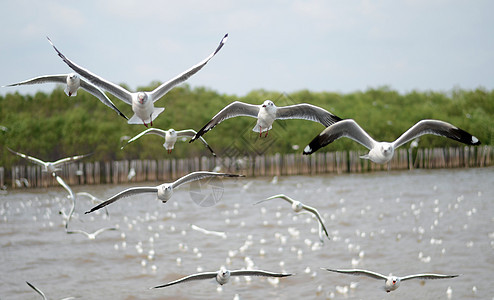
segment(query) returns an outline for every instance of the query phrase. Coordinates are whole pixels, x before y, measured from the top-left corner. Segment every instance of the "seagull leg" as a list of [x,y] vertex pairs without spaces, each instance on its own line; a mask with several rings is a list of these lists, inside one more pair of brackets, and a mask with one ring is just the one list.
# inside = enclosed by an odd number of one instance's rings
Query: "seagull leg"
[[260,131],[258,132],[260,132],[259,137],[262,137],[262,128],[263,127],[259,126]]
[[150,115],[150,121],[151,119],[150,124],[152,127],[153,125],[152,116],[152,112]]
[[269,136],[268,135],[268,131],[269,133],[268,129],[265,134],[265,137]]
[[148,128],[148,126],[143,120],[143,124],[147,127],[145,128]]

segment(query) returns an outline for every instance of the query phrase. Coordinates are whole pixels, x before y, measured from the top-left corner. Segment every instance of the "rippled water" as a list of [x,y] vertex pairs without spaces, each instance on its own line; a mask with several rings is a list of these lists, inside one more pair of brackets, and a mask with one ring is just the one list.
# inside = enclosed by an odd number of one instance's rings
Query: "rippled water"
[[[448,299],[448,289],[451,299],[490,299],[494,297],[492,281],[494,274],[494,168],[477,169],[392,172],[304,177],[298,176],[278,178],[277,183],[272,183],[272,178],[223,180],[219,188],[200,190],[183,185],[167,203],[163,204],[150,195],[132,196],[108,206],[109,218],[102,212],[84,215],[84,211],[93,206],[87,198],[78,196],[75,215],[68,228],[94,231],[105,226],[117,226],[119,231],[105,231],[92,241],[81,234],[65,234],[60,209],[68,210],[71,204],[62,188],[28,191],[14,191],[0,197],[0,299],[39,299],[38,295],[25,284],[27,280],[45,292],[49,300],[72,296],[82,299],[299,299],[303,297],[311,299]],[[200,271],[216,271],[223,265],[230,269],[256,268],[277,272],[286,271],[296,275],[278,280],[254,277],[233,279],[220,289],[214,280],[196,281],[161,289],[148,288]],[[320,267],[337,268],[363,268],[386,274],[405,275],[426,272],[462,275],[457,278],[422,282],[418,280],[405,281],[397,291],[386,294],[382,288],[384,281],[327,272]],[[253,206],[255,202],[280,192],[319,209],[332,238],[323,245],[319,243],[317,222],[308,214],[295,214],[287,203],[279,199]],[[129,186],[73,186],[74,193],[85,191],[104,199]],[[192,195],[214,193],[224,195],[216,205],[208,207],[197,205]],[[191,230],[191,224],[210,230],[227,232],[227,239]]]

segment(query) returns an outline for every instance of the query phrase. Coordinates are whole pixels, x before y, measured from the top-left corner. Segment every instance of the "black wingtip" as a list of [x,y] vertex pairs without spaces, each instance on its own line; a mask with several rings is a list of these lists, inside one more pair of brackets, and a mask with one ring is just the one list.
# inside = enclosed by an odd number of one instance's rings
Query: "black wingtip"
[[481,143],[478,138],[463,130],[459,128],[455,128],[450,131],[453,135],[453,139],[454,139],[460,142],[470,145],[480,145]]

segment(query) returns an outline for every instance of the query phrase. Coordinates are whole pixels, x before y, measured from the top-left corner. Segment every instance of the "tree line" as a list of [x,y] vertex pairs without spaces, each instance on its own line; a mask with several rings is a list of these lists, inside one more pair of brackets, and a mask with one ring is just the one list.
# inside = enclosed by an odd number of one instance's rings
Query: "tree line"
[[[298,103],[309,103],[326,109],[339,117],[355,119],[371,136],[380,141],[392,141],[418,121],[424,119],[437,119],[449,122],[473,134],[485,145],[492,145],[494,133],[494,92],[481,88],[473,90],[454,89],[446,92],[424,91],[413,91],[403,94],[386,87],[375,88],[346,94],[331,92],[315,92],[303,90],[287,94],[278,91],[254,90],[242,97],[220,93],[204,87],[192,88],[188,85],[183,85],[172,90],[155,103],[155,107],[166,107],[165,111],[153,122],[154,127],[166,130],[172,127],[176,130],[193,129],[197,131],[225,106],[235,100],[259,105],[266,99],[272,99],[278,107]],[[119,148],[126,142],[124,136],[132,137],[146,129],[143,125],[129,125],[125,120],[88,93],[80,89],[76,97],[67,97],[60,86],[49,93],[39,92],[33,95],[10,93],[0,97],[0,127],[0,143],[0,166],[8,167],[19,163],[20,159],[9,152],[6,147],[50,162],[63,157],[87,153],[94,153],[88,160],[156,159],[179,158],[211,155],[200,142],[177,142],[172,154],[168,155],[162,146],[164,139],[154,135],[145,136],[127,146],[123,151]],[[325,128],[320,124],[303,120],[276,121],[267,138],[261,138],[252,131],[256,119],[247,117],[238,117],[225,121],[203,136],[218,155],[246,155],[301,152],[312,139]],[[464,146],[448,139],[431,136],[422,136],[419,147]],[[360,150],[362,146],[348,139],[340,139],[319,151]],[[130,118],[133,114],[130,106],[109,95],[114,104]],[[150,90],[158,86],[159,82],[153,82],[150,86],[138,88],[144,90]]]

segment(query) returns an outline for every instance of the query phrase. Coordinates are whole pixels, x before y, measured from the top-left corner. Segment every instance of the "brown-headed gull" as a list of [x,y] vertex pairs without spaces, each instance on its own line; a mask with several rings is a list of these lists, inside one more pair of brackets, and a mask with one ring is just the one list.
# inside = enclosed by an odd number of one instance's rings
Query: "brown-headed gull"
[[300,212],[303,210],[305,210],[313,214],[317,218],[319,223],[322,228],[323,231],[328,238],[329,240],[329,235],[324,224],[324,222],[322,218],[317,209],[314,208],[310,206],[306,205],[283,194],[278,194],[257,202],[254,205],[267,201],[278,198],[280,198],[286,201],[291,204],[291,206],[294,212]]
[[226,284],[229,280],[231,276],[254,276],[277,277],[285,277],[290,276],[293,274],[285,273],[276,273],[260,270],[234,270],[230,271],[223,267],[221,267],[219,271],[213,272],[206,272],[193,274],[179,279],[165,284],[153,287],[154,289],[166,287],[176,284],[189,281],[197,280],[210,279],[215,278],[218,284],[222,285]]
[[125,190],[113,196],[104,202],[90,209],[89,211],[85,212],[87,214],[102,208],[122,198],[137,194],[146,193],[152,193],[157,194],[158,199],[165,203],[172,197],[174,189],[175,189],[186,183],[199,180],[206,178],[213,177],[244,177],[244,175],[231,174],[221,173],[202,171],[193,172],[180,178],[172,183],[166,183],[153,187],[133,187]]
[[392,159],[395,149],[404,144],[420,136],[427,134],[431,134],[445,137],[470,145],[479,145],[480,141],[476,137],[465,131],[456,127],[449,123],[438,120],[421,120],[409,129],[393,142],[377,142],[371,137],[352,119],[347,119],[336,123],[328,127],[312,140],[304,149],[303,154],[308,155],[342,137],[347,137],[361,144],[370,150],[368,154],[361,156],[361,158],[370,160],[376,163],[383,164],[388,162]]
[[106,227],[99,229],[92,233],[89,233],[85,231],[81,230],[66,230],[66,233],[69,234],[81,234],[85,235],[88,239],[92,240],[96,239],[96,236],[105,231],[112,231],[117,230],[117,228],[111,227]]
[[[131,139],[123,146],[120,148],[122,149],[130,143],[138,139],[144,135],[149,134],[154,134],[160,136],[165,139],[163,146],[169,154],[171,154],[175,144],[179,137],[193,137],[198,133],[192,129],[181,130],[177,131],[173,129],[165,130],[160,129],[156,128],[148,128]],[[204,138],[200,137],[201,142],[204,144],[207,149],[211,152],[213,156],[216,156],[215,152],[212,149],[208,144]]]
[[420,279],[424,280],[429,279],[442,279],[458,277],[460,275],[447,275],[427,273],[410,275],[401,277],[391,275],[387,276],[376,272],[366,270],[358,269],[342,269],[338,270],[334,269],[321,268],[328,271],[359,276],[365,276],[381,280],[385,280],[385,286],[384,288],[386,292],[390,292],[396,290],[400,285],[401,281],[412,279]]
[[132,110],[136,114],[128,120],[128,124],[144,124],[147,128],[150,123],[152,127],[152,121],[166,108],[160,107],[154,107],[154,103],[166,94],[170,90],[177,85],[185,81],[204,67],[208,62],[223,46],[227,39],[228,33],[222,39],[219,45],[212,54],[202,61],[184,72],[159,86],[151,92],[142,91],[136,92],[130,92],[124,88],[105,79],[78,65],[70,60],[58,50],[48,37],[50,43],[58,54],[67,65],[77,73],[88,80],[95,85],[105,90],[126,103],[132,106]]
[[327,127],[341,120],[341,119],[324,109],[313,105],[304,103],[281,107],[277,107],[271,100],[265,100],[262,105],[254,105],[236,101],[228,105],[215,115],[191,140],[191,142],[198,138],[225,120],[231,118],[239,116],[247,116],[257,118],[257,122],[252,131],[259,132],[260,137],[264,131],[266,137],[269,131],[272,127],[273,122],[278,119],[301,119],[308,120],[320,123]]
[[[27,284],[42,297],[43,300],[47,300],[47,298],[45,294],[39,289],[30,283],[31,282],[26,281]],[[73,297],[68,297],[61,299],[62,300],[67,300],[76,299]]]
[[106,95],[103,91],[96,86],[85,80],[74,73],[69,74],[47,75],[37,77],[24,81],[8,85],[6,87],[14,86],[35,84],[50,83],[58,83],[67,84],[64,90],[68,97],[77,95],[77,91],[80,87],[85,90],[94,96],[98,98],[101,102],[115,111],[119,115],[128,120],[128,119],[113,103]]
[[8,150],[13,153],[19,156],[28,160],[33,163],[41,166],[42,168],[42,172],[46,172],[52,174],[54,177],[56,172],[61,170],[61,166],[67,163],[70,163],[79,160],[88,156],[92,155],[92,153],[90,154],[79,155],[65,158],[58,160],[54,162],[45,162],[37,158],[18,152],[15,151],[7,147]]

